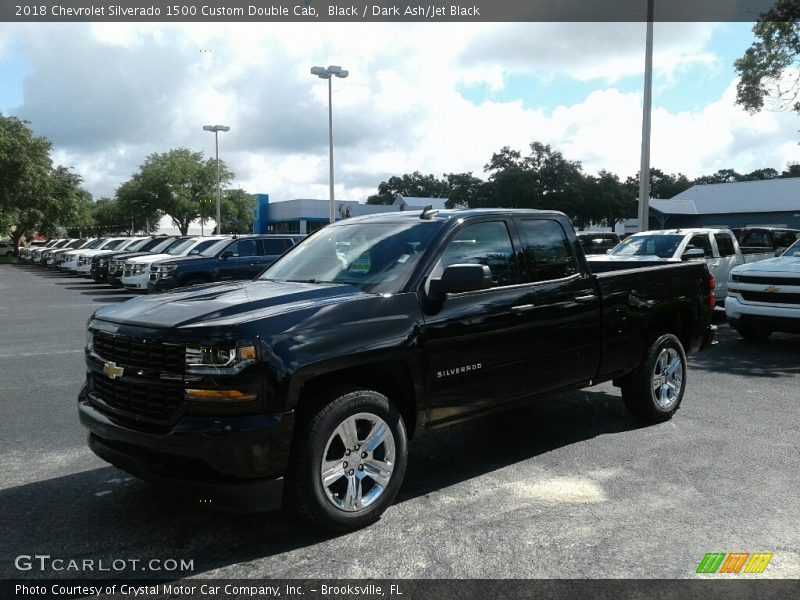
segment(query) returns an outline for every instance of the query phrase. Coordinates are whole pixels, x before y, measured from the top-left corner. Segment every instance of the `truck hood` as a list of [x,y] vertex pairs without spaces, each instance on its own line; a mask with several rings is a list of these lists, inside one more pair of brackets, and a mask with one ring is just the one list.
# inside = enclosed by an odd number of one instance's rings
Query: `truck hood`
[[168,258],[174,258],[168,254],[145,254],[139,256],[130,258],[129,262],[137,264],[145,264],[150,263]]
[[789,273],[800,274],[800,257],[784,257],[782,256],[740,265],[734,268],[731,273],[741,274],[744,273]]
[[192,287],[184,291],[140,297],[98,310],[93,318],[125,324],[161,328],[174,328],[204,326],[225,326],[297,310],[317,308],[357,296],[368,296],[364,292],[352,286],[340,284],[312,284],[259,281],[217,283]]

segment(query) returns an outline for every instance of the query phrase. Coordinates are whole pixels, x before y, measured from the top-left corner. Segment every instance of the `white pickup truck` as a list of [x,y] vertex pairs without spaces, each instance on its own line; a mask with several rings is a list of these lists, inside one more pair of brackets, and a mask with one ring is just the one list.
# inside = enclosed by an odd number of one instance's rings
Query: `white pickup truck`
[[725,308],[728,322],[745,339],[765,339],[773,332],[800,333],[800,241],[797,241],[778,257],[772,258],[753,264],[741,265],[732,270],[728,284],[729,298]]
[[730,270],[739,265],[764,260],[775,256],[770,252],[756,253],[743,255],[735,237],[729,229],[705,228],[680,229],[648,231],[635,234],[628,237],[602,257],[587,257],[590,263],[594,260],[607,260],[661,262],[674,262],[704,259],[716,283],[715,294],[717,301],[724,302],[727,295],[727,286]]

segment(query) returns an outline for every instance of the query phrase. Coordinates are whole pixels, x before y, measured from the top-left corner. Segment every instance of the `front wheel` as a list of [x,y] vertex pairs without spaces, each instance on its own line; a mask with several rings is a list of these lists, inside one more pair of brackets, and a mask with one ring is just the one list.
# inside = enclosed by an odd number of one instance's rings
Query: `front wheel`
[[298,433],[299,437],[293,453],[287,492],[289,506],[294,508],[302,518],[314,525],[333,531],[346,531],[360,528],[377,521],[392,502],[402,483],[407,461],[407,435],[401,416],[385,395],[373,390],[359,389],[339,394],[319,410]]
[[629,412],[640,419],[654,423],[669,420],[680,406],[686,388],[686,356],[680,340],[672,334],[661,335],[651,344],[639,369],[622,388],[622,395],[624,403]]

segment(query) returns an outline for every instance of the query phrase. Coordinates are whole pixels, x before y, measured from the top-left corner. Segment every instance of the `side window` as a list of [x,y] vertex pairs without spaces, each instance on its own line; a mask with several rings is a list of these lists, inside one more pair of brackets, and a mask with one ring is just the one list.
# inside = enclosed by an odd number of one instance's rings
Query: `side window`
[[280,255],[291,246],[291,240],[284,238],[265,238],[261,240],[264,249],[263,254],[268,256],[273,255]]
[[695,234],[691,239],[686,250],[695,248],[704,250],[705,256],[709,257],[713,256],[712,248],[708,234]]
[[258,252],[256,240],[241,240],[236,243],[228,247],[227,251],[232,252],[233,256],[244,257],[257,256]]
[[531,281],[544,281],[567,277],[578,273],[576,260],[563,228],[557,221],[549,219],[525,219],[521,221],[523,238],[525,246],[524,250],[530,273]]
[[725,233],[718,233],[714,235],[718,248],[721,257],[725,257],[735,255],[735,250],[733,242],[731,236]]
[[506,224],[502,221],[494,221],[470,225],[457,232],[444,251],[440,263],[441,269],[453,264],[464,264],[469,263],[486,265],[491,269],[494,286],[514,285],[521,282],[515,259],[511,241]]
[[784,248],[789,246],[796,241],[796,234],[791,231],[777,231],[773,233],[773,238],[774,244],[776,248]]

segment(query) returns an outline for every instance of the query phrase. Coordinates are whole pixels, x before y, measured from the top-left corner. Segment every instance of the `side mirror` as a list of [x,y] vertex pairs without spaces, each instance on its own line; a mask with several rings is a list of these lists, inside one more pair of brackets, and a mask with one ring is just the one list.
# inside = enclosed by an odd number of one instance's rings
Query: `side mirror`
[[688,260],[705,259],[705,250],[698,248],[692,248],[685,251],[682,256],[682,260],[686,261]]
[[429,295],[433,299],[443,299],[447,293],[458,293],[488,289],[492,287],[492,276],[490,268],[486,265],[474,264],[454,264],[445,268],[441,277],[430,281]]
[[222,253],[220,257],[221,260],[226,260],[234,255],[232,251],[226,251]]

